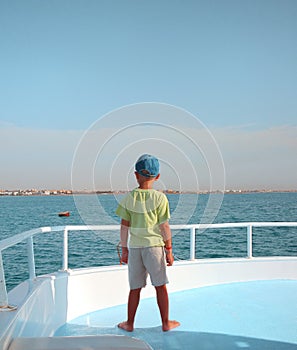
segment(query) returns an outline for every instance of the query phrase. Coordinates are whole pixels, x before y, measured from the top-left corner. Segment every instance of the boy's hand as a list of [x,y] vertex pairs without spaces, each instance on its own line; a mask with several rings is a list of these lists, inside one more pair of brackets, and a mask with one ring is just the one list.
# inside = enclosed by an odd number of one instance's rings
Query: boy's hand
[[128,252],[129,254],[128,249],[127,247],[122,247],[122,253],[121,262],[127,264],[128,262]]
[[167,267],[168,266],[172,266],[174,261],[174,256],[173,258],[172,250],[165,250],[166,254]]

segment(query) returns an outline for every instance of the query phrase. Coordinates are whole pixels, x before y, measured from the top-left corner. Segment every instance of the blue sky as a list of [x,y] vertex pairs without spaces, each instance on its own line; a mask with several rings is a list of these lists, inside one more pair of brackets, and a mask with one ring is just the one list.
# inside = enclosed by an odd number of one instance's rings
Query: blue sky
[[[296,0],[206,1],[169,1],[33,0],[9,0],[0,3],[0,42],[1,46],[0,71],[0,123],[1,169],[0,188],[36,188],[71,187],[72,164],[76,150],[86,132],[105,115],[124,106],[146,102],[158,102],[179,107],[194,115],[215,138],[224,163],[226,188],[264,188],[297,189],[297,4]],[[164,118],[165,122],[171,121],[176,127],[187,128],[183,119],[178,113],[174,118]],[[164,179],[163,187],[175,186],[167,175]],[[199,180],[199,187],[208,189],[208,181]],[[109,187],[102,177],[97,186]],[[174,158],[169,151],[170,166],[174,168]],[[187,189],[197,186],[190,182],[183,185]],[[115,115],[109,117],[117,131]],[[127,157],[114,145],[114,152]],[[199,173],[199,159],[195,165]],[[120,181],[113,187],[121,187]],[[127,134],[127,145],[131,141]],[[183,176],[176,170],[177,177]],[[144,139],[150,138],[146,132]],[[140,121],[145,121],[142,115]]]

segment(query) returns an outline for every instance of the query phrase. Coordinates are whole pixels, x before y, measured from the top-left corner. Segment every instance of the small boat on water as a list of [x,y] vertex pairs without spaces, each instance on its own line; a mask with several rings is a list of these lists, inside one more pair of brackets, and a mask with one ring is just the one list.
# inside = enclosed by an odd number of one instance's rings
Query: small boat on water
[[69,217],[70,216],[70,212],[68,211],[63,211],[65,212],[61,212],[57,215],[60,217]]
[[[115,326],[125,319],[127,298],[129,289],[127,271],[127,266],[123,265],[68,269],[68,236],[70,231],[119,231],[119,225],[85,226],[61,226],[37,228],[0,241],[0,316],[0,350],[51,350],[55,349],[82,350],[117,349],[190,350],[197,349],[234,350],[244,348],[254,350],[297,350],[296,318],[297,310],[297,256],[275,256],[253,257],[253,228],[280,227],[279,239],[283,238],[284,228],[297,227],[297,222],[250,222],[240,223],[172,225],[172,230],[187,230],[189,234],[189,259],[175,262],[173,266],[168,268],[171,317],[181,322],[181,326],[169,332],[162,332],[155,297],[155,289],[149,285],[143,289],[134,331],[127,333]],[[246,229],[246,257],[199,259],[195,239],[200,230],[215,229],[225,230],[236,227]],[[63,235],[63,249],[61,270],[41,276],[36,276],[34,257],[34,249],[39,249],[33,241],[33,237],[46,233],[58,233]],[[7,293],[2,255],[4,250],[23,241],[27,242],[27,255],[29,271],[29,279],[23,282]]]

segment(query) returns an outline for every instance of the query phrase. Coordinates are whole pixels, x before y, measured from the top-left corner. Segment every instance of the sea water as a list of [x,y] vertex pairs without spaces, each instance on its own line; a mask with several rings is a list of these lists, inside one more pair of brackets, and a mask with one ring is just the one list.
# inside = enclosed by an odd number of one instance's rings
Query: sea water
[[[119,224],[120,220],[115,214],[118,203],[123,195],[94,195],[34,196],[0,196],[0,240],[11,236],[35,228],[48,226],[81,225]],[[199,194],[168,194],[171,211],[170,224],[209,223],[276,221],[297,221],[297,193],[292,192],[286,193],[273,193]],[[69,233],[69,268],[110,265],[119,263],[116,246],[119,240],[119,232],[114,231],[107,235],[103,232],[83,231]],[[197,233],[196,242],[196,258],[246,257],[246,228],[232,228],[228,229],[208,229]],[[253,256],[285,256],[297,255],[297,228],[270,228],[253,228]],[[34,238],[34,246],[36,269],[37,274],[43,274],[60,269],[62,265],[62,233],[45,233]],[[26,257],[26,243],[21,243],[16,246],[9,248],[2,252],[8,291],[28,276],[28,269]],[[174,254],[176,259],[189,259],[189,231],[185,230],[173,231]],[[58,213],[64,211],[70,211],[70,217],[59,217]]]

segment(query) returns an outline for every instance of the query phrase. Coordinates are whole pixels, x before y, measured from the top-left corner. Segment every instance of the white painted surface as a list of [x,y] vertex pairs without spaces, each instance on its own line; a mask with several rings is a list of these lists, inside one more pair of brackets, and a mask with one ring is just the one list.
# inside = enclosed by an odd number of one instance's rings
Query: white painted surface
[[117,349],[126,350],[151,350],[151,347],[141,340],[130,337],[118,335],[108,335],[104,336],[98,336],[76,337],[63,337],[57,338],[53,337],[35,338],[18,338],[13,341],[8,350],[39,350],[43,349],[50,350],[113,350]]
[[[127,266],[113,266],[78,270],[58,273],[51,276],[38,278],[31,289],[28,283],[22,284],[9,293],[9,303],[19,306],[17,311],[0,313],[0,348],[5,350],[13,337],[43,337],[52,336],[57,328],[66,322],[80,315],[115,305],[126,303],[129,289],[128,285]],[[172,267],[168,268],[168,273],[170,281],[168,288],[169,292],[220,284],[244,281],[280,279],[297,279],[297,258],[261,258],[257,259],[219,259],[178,262]],[[148,286],[143,290],[142,298],[153,296],[155,292],[153,287]]]

